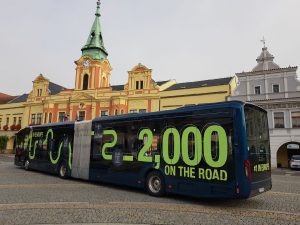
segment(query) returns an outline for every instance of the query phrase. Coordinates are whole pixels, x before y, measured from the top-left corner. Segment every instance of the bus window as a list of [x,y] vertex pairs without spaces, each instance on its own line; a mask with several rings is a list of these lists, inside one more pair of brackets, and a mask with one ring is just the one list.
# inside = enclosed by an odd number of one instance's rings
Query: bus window
[[94,128],[93,144],[92,153],[92,160],[101,160],[101,150],[102,144],[103,132],[102,125],[100,124],[96,124]]
[[217,160],[218,159],[219,151],[219,139],[218,134],[217,132],[213,132],[211,136],[212,136],[211,139],[211,150],[212,158],[213,160]]
[[50,139],[48,142],[47,150],[53,152],[55,148],[55,140],[54,139]]

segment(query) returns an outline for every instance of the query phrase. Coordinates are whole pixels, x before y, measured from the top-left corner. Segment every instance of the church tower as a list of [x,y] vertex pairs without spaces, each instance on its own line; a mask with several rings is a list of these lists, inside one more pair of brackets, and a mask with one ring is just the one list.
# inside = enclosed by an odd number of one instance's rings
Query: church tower
[[105,89],[110,88],[110,78],[111,68],[108,60],[107,59],[108,54],[104,46],[100,23],[100,0],[97,0],[97,6],[94,21],[86,43],[81,49],[82,55],[79,60],[75,61],[76,67],[76,71],[75,90],[84,90]]

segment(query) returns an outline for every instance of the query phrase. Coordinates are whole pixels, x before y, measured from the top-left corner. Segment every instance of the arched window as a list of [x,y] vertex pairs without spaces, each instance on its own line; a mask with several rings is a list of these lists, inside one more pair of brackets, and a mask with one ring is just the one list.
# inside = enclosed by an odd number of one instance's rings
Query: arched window
[[83,90],[87,90],[88,88],[88,82],[89,78],[88,74],[85,74],[83,78]]

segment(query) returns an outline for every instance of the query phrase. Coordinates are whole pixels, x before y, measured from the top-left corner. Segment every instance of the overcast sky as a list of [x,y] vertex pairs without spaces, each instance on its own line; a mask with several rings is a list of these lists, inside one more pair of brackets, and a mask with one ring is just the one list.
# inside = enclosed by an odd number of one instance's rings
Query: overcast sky
[[[128,76],[127,71],[131,70],[136,64],[141,63],[153,70],[153,79],[157,81],[175,79],[179,82],[197,81],[232,76],[236,73],[244,71],[250,71],[256,64],[255,60],[261,51],[262,45],[260,41],[264,35],[269,52],[275,56],[275,62],[283,67],[300,65],[300,0],[154,0],[102,0],[101,9],[101,21],[102,31],[105,47],[109,54],[108,58],[112,67],[111,85],[126,84]],[[53,82],[69,88],[74,88],[75,72],[75,66],[74,61],[79,59],[81,55],[81,48],[86,41],[95,16],[96,0],[0,0],[0,74],[1,78],[0,91],[12,95],[19,95],[30,91],[32,87],[32,82],[37,75],[41,73]]]

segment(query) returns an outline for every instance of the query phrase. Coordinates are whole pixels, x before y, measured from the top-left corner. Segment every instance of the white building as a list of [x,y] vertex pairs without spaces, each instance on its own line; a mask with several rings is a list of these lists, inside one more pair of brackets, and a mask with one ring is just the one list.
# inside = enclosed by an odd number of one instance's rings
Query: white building
[[268,111],[268,119],[270,131],[271,153],[271,159],[272,167],[288,167],[288,161],[293,154],[300,154],[300,82],[297,78],[297,67],[287,66],[289,67],[282,68],[273,62],[274,57],[268,51],[267,47],[264,46],[260,55],[256,60],[257,64],[251,72],[247,72],[237,73],[238,83],[237,89],[229,99],[232,100],[240,100],[250,102],[260,106]]

